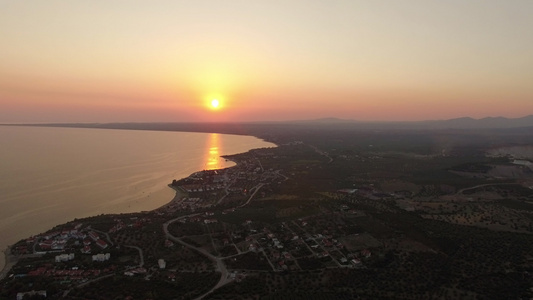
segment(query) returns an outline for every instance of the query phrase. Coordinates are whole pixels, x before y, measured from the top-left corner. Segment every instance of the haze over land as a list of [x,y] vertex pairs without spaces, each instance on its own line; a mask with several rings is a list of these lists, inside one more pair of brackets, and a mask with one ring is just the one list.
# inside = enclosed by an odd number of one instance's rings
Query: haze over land
[[[273,2],[241,1],[148,2],[12,1],[0,1],[0,35],[2,42],[0,61],[0,123],[78,122],[227,122],[301,120],[329,117],[367,121],[414,121],[439,119],[496,117],[519,118],[533,112],[533,10],[533,2],[527,0],[505,1],[343,1],[310,3],[306,1]],[[216,97],[221,105],[215,109],[208,105]]]

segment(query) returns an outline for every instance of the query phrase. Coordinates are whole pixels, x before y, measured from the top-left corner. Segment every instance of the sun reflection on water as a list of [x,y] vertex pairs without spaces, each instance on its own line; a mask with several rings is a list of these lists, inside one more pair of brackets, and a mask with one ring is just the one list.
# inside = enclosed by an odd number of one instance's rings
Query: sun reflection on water
[[206,149],[207,149],[204,161],[205,161],[205,169],[208,170],[218,169],[223,168],[221,154],[221,143],[219,134],[213,133],[209,134],[206,142]]

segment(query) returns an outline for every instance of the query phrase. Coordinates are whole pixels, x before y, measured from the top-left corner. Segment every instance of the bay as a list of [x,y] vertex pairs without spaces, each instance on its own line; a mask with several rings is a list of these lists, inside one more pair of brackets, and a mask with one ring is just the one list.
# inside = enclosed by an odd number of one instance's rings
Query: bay
[[[174,196],[174,191],[167,186],[172,180],[185,177],[196,171],[229,167],[235,164],[219,156],[240,153],[256,148],[271,147],[275,145],[250,136],[229,135],[202,133],[65,128],[0,126],[0,250],[19,240],[45,231],[56,225],[78,218],[110,213],[125,213],[152,210],[169,202]],[[0,271],[5,263],[0,257]]]

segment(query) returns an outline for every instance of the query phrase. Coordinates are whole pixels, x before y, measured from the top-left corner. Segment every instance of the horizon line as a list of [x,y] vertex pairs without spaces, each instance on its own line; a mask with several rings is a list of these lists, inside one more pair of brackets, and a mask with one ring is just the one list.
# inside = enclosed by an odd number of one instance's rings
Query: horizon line
[[298,119],[276,120],[243,121],[94,121],[80,122],[76,121],[62,122],[49,121],[43,122],[27,122],[5,123],[0,123],[0,125],[56,125],[79,124],[130,124],[155,124],[170,123],[193,124],[241,124],[274,123],[287,123],[310,122],[329,122],[360,123],[412,123],[435,122],[440,122],[465,119],[476,121],[488,119],[501,119],[514,120],[533,117],[533,113],[519,117],[489,116],[479,118],[475,118],[468,116],[457,117],[446,119],[435,119],[413,120],[369,120],[347,119],[335,117],[324,117],[309,119]]

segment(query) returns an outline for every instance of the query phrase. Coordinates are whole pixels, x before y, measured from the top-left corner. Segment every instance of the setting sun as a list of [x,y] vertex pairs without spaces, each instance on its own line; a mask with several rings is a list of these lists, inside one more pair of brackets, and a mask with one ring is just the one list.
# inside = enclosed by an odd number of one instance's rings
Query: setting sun
[[216,109],[217,108],[219,107],[219,103],[220,104],[218,99],[213,99],[211,102],[211,107]]

